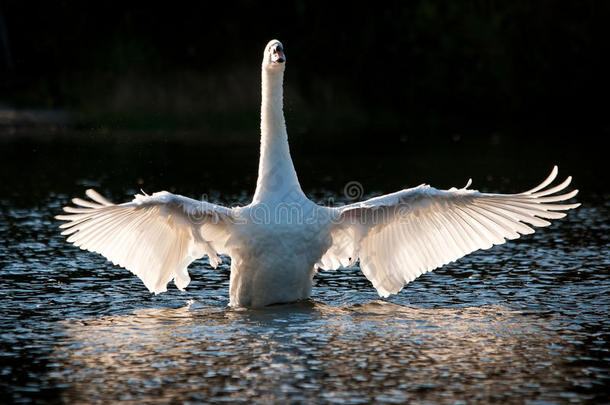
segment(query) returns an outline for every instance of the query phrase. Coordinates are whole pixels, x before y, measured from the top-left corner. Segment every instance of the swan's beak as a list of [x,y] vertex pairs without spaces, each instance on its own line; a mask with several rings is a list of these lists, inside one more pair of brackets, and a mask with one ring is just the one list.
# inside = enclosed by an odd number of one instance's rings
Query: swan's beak
[[286,59],[281,44],[276,44],[270,49],[271,55],[271,61],[274,63],[284,63]]

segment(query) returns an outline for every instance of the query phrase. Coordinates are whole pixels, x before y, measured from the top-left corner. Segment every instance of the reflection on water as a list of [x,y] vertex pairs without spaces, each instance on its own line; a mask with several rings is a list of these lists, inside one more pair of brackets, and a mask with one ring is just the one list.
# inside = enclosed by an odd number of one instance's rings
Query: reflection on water
[[[167,293],[153,297],[138,279],[97,255],[75,249],[59,235],[54,217],[69,200],[92,185],[118,201],[141,188],[148,192],[164,189],[195,197],[206,191],[210,200],[223,203],[247,202],[255,185],[257,149],[230,155],[242,157],[238,166],[225,158],[226,151],[206,152],[204,166],[199,149],[175,144],[102,145],[70,142],[62,144],[18,142],[0,145],[0,402],[134,403],[203,402],[324,402],[347,403],[389,402],[469,403],[474,402],[608,402],[610,379],[610,196],[589,191],[599,183],[599,175],[588,175],[587,153],[569,169],[560,161],[564,174],[574,174],[583,206],[536,234],[471,255],[417,279],[397,295],[381,300],[358,268],[319,272],[314,279],[312,301],[257,310],[228,310],[229,258],[214,271],[206,260],[198,260],[190,267],[192,282],[184,293],[170,286]],[[388,192],[425,181],[441,186],[460,186],[472,174],[478,187],[491,191],[519,191],[537,183],[555,160],[522,170],[523,148],[453,149],[441,150],[433,144],[428,150],[414,149],[404,157],[384,159],[374,153],[355,162],[322,155],[294,157],[305,191],[316,200],[342,202],[342,189],[348,180],[362,181],[366,193],[376,190]],[[485,183],[485,172],[508,174]],[[532,179],[515,178],[515,172],[531,175]]]
[[528,399],[554,401],[571,398],[570,387],[591,384],[605,371],[584,364],[581,369],[570,367],[570,358],[578,355],[578,337],[552,318],[528,315],[499,306],[425,309],[377,301],[368,304],[340,307],[311,302],[272,307],[264,310],[221,310],[202,307],[196,303],[177,309],[142,309],[129,314],[65,322],[65,339],[56,349],[52,376],[70,387],[62,393],[62,399],[68,402],[131,400],[135,402],[175,402],[204,400],[224,402],[279,401],[307,401],[319,399],[349,403],[420,401],[522,401]]

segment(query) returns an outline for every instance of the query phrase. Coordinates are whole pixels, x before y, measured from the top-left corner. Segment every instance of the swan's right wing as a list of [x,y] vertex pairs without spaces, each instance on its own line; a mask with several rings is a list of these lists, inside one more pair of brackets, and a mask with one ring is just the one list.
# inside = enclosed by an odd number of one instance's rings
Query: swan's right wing
[[564,190],[570,183],[570,177],[557,186],[546,188],[557,176],[556,166],[549,177],[537,187],[519,194],[490,194],[467,189],[440,190],[424,185],[339,208],[331,230],[332,244],[319,263],[322,268],[331,269],[352,264],[359,258],[362,272],[373,284],[381,296],[397,293],[407,283],[425,273],[479,249],[486,249],[534,231],[530,226],[546,226],[551,224],[546,219],[562,218],[566,213],[558,212],[576,208],[581,204],[560,204],[576,195],[577,190],[563,194],[553,195]]
[[232,210],[221,206],[176,195],[166,192],[159,192],[152,195],[136,195],[133,202],[115,205],[93,190],[87,190],[86,194],[94,201],[88,201],[77,198],[72,200],[77,207],[65,207],[66,215],[59,215],[55,217],[66,222],[59,227],[65,228],[61,235],[70,235],[67,241],[83,249],[99,253],[115,264],[122,266],[137,275],[151,292],[158,293],[166,291],[168,282],[173,279],[178,288],[183,289],[191,282],[186,267],[196,259],[208,254],[211,265],[216,267],[220,261],[217,253],[226,253],[225,244],[229,236],[231,225],[234,219]]

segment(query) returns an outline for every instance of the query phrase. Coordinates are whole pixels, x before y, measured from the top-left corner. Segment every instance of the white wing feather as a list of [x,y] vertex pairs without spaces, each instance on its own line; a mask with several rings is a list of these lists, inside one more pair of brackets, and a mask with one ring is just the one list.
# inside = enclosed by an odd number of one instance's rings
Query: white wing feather
[[113,204],[94,190],[87,190],[86,194],[94,201],[89,201],[78,198],[71,200],[78,207],[65,207],[66,215],[59,215],[55,217],[66,222],[59,227],[65,228],[61,235],[70,235],[68,241],[83,249],[101,254],[113,263],[124,267],[137,275],[151,292],[158,293],[166,291],[168,282],[173,279],[178,288],[183,289],[191,282],[186,267],[196,259],[208,255],[212,266],[216,267],[220,261],[216,253],[224,253],[225,243],[229,236],[229,226],[234,216],[230,209],[214,204],[198,201],[166,192],[159,192],[152,195],[136,195],[132,202],[118,205]]
[[581,204],[556,204],[576,196],[578,189],[564,194],[550,196],[565,189],[570,184],[571,176],[557,186],[545,189],[556,178],[558,171],[556,165],[546,180],[531,190],[518,194],[499,194],[481,193],[475,190],[462,189],[440,190],[424,185],[338,208],[338,216],[331,231],[333,243],[317,265],[323,268],[331,269],[352,264],[359,258],[361,270],[383,297],[399,292],[405,284],[423,274],[479,249],[485,249],[535,231],[529,226],[547,226],[551,223],[545,219],[561,218],[566,215],[563,211],[575,208]]

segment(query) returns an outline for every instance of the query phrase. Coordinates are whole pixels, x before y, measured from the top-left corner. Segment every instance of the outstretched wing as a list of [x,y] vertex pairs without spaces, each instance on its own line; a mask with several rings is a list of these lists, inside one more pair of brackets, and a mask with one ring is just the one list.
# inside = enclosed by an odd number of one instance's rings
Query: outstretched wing
[[421,186],[338,208],[339,212],[331,231],[333,243],[319,263],[319,267],[331,269],[352,264],[359,258],[361,270],[383,297],[399,292],[405,284],[425,273],[479,249],[486,249],[535,231],[529,225],[543,227],[551,224],[546,219],[564,218],[565,213],[559,212],[575,208],[581,204],[559,204],[577,195],[578,190],[556,195],[570,184],[571,176],[557,186],[547,188],[557,176],[558,170],[555,166],[548,178],[537,187],[519,194],[490,194],[467,189],[468,185],[463,189],[438,190],[427,185]]
[[82,249],[99,253],[115,264],[124,267],[137,275],[151,292],[158,293],[165,292],[167,283],[173,279],[178,288],[183,289],[191,282],[186,268],[190,263],[198,258],[208,255],[212,266],[216,267],[220,261],[216,253],[225,253],[225,243],[229,236],[229,227],[233,219],[233,215],[230,209],[217,205],[199,201],[166,192],[159,192],[152,195],[136,195],[132,202],[118,205],[113,204],[94,190],[87,190],[86,194],[94,201],[89,201],[78,198],[72,200],[77,207],[64,207],[66,214],[56,216],[58,220],[68,221],[59,227],[65,229],[61,235],[70,235],[67,240]]

